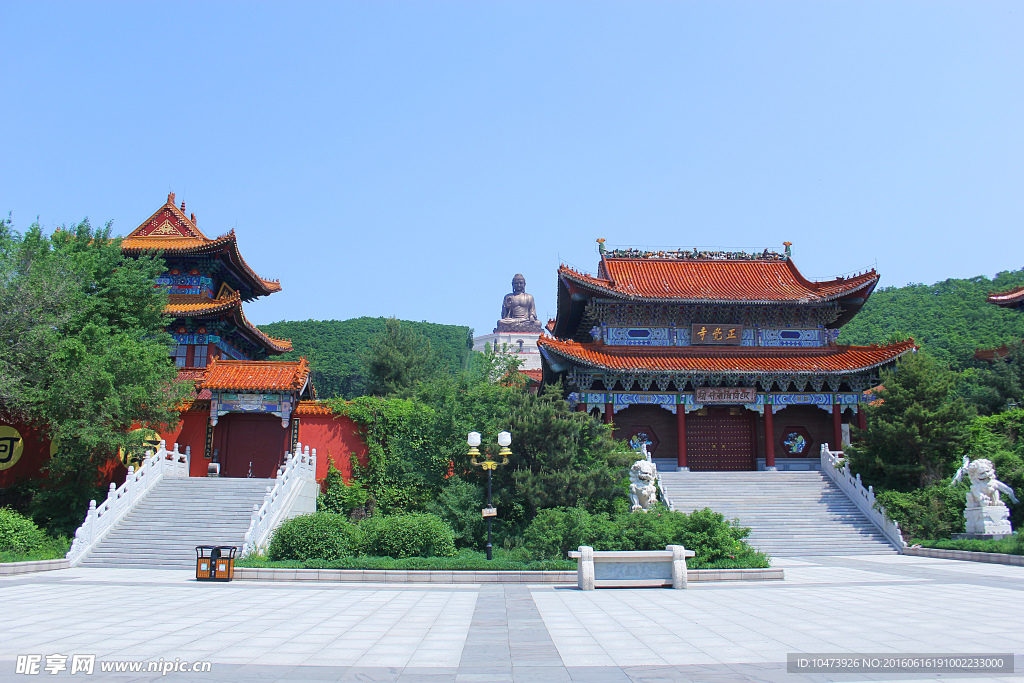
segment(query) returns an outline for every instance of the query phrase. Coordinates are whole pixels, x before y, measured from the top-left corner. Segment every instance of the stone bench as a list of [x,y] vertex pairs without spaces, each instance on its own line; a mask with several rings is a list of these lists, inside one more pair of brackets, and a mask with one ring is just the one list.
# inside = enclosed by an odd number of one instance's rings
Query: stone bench
[[598,587],[630,587],[671,585],[675,589],[685,589],[687,585],[687,571],[686,558],[695,556],[694,551],[686,550],[682,545],[668,545],[665,550],[639,551],[595,551],[590,546],[580,546],[578,550],[569,552],[569,557],[578,561],[577,573],[578,587],[582,590],[592,590]]

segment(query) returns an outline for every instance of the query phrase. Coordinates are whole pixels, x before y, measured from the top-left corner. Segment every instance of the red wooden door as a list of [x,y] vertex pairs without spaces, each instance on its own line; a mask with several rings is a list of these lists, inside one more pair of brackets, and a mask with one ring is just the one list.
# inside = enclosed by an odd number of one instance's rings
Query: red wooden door
[[755,469],[753,413],[742,408],[732,407],[710,407],[701,411],[689,413],[686,418],[686,442],[689,468],[694,471],[747,471]]
[[253,478],[273,478],[278,467],[283,462],[284,454],[289,445],[290,430],[282,427],[280,418],[272,415],[259,415],[236,413],[229,413],[221,418],[216,428],[216,439],[221,467],[221,476],[232,477],[247,477],[251,468]]

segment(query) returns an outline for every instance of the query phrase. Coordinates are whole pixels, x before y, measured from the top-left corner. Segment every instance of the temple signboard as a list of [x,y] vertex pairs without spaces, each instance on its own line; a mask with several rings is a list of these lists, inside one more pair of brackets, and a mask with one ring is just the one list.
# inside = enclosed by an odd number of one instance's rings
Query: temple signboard
[[695,402],[699,404],[741,404],[754,403],[756,400],[756,388],[727,388],[705,387],[695,389]]
[[211,406],[210,423],[215,426],[221,416],[231,412],[244,413],[257,413],[272,414],[281,418],[283,427],[288,427],[295,400],[294,396],[280,393],[238,393],[216,392],[211,396]]
[[742,341],[743,325],[735,324],[707,324],[693,323],[691,331],[691,345],[740,345]]

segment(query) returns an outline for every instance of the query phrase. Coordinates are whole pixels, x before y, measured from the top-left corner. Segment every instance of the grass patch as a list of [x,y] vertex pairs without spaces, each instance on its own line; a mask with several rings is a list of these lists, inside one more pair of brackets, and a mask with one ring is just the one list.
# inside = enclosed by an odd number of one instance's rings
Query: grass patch
[[507,570],[511,571],[564,570],[576,571],[576,561],[554,560],[524,561],[510,557],[508,553],[502,549],[494,549],[494,559],[488,562],[484,553],[470,550],[463,550],[451,557],[414,557],[397,559],[388,557],[369,556],[343,557],[336,560],[327,561],[319,559],[271,561],[264,556],[256,555],[237,560],[236,566],[247,567],[341,569],[351,569],[430,570],[454,571],[467,570]]
[[[239,567],[280,568],[398,570],[480,571],[575,571],[577,567],[576,560],[544,560],[524,561],[518,553],[495,548],[493,553],[494,559],[488,562],[484,553],[465,549],[460,551],[454,557],[417,557],[400,559],[370,556],[345,557],[330,561],[317,559],[272,561],[263,555],[255,555],[240,559],[235,564]],[[696,563],[688,560],[688,569],[701,569],[768,568],[770,563],[765,555],[758,554],[747,558],[726,558],[706,563]]]
[[962,539],[958,540],[949,539],[927,540],[914,540],[911,545],[919,543],[922,547],[940,549],[1020,555],[1024,555],[1024,534],[1018,531],[1013,536],[999,540]]

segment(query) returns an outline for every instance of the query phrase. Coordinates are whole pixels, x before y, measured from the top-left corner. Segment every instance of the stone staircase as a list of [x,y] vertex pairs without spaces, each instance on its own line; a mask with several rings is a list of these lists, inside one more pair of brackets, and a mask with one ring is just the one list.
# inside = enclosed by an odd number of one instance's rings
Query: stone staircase
[[661,472],[662,487],[676,510],[687,512],[708,507],[729,519],[738,518],[742,526],[751,528],[748,543],[774,557],[875,554],[898,552],[873,524],[838,487],[821,472]]
[[163,477],[133,508],[84,558],[79,566],[91,568],[107,567],[168,569],[195,568],[195,547],[199,545],[224,545],[237,546],[240,555],[245,534],[250,525],[253,506],[262,504],[267,487],[275,484],[273,479],[203,478],[194,477]]

